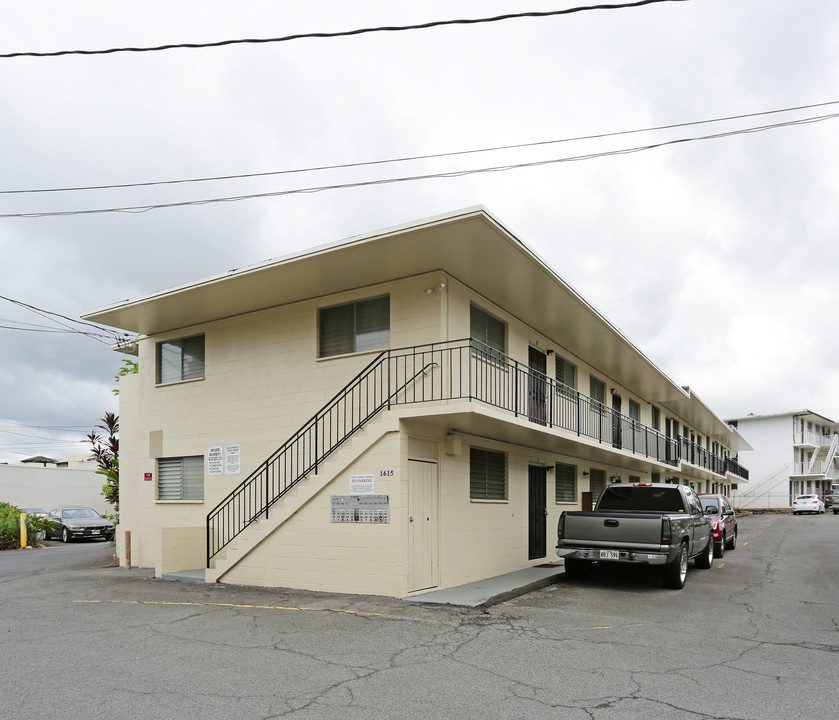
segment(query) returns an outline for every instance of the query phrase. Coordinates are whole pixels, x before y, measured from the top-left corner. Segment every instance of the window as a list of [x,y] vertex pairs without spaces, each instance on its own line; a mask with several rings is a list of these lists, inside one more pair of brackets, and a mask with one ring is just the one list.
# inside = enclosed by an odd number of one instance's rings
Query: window
[[479,350],[490,352],[494,350],[503,355],[506,348],[506,326],[502,321],[486,312],[474,304],[470,304],[470,337],[480,343]]
[[319,309],[319,358],[385,348],[390,345],[390,325],[389,296],[385,296]]
[[484,449],[471,447],[470,452],[470,499],[481,499],[502,500],[506,499],[506,453],[496,452]]
[[605,404],[605,384],[600,380],[594,376],[590,376],[590,397],[602,404]]
[[204,334],[190,337],[158,343],[157,348],[158,376],[157,383],[162,384],[203,378],[205,373],[205,341]]
[[592,468],[590,470],[590,480],[589,485],[592,496],[592,502],[596,504],[599,497],[606,485],[605,470]]
[[660,409],[652,405],[651,410],[651,420],[652,428],[658,431],[660,430]]
[[204,456],[192,456],[179,458],[166,458],[158,460],[157,493],[157,500],[204,500]]
[[555,469],[556,481],[555,498],[556,502],[572,503],[576,502],[577,494],[576,486],[577,466],[563,463],[556,463]]
[[558,382],[570,388],[576,388],[576,365],[565,359],[557,355],[556,360],[556,378]]

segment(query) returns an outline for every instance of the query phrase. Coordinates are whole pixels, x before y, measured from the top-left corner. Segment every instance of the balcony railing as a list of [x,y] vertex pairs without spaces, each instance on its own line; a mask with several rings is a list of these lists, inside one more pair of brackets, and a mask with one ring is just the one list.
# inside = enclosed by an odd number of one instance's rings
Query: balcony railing
[[794,445],[806,445],[818,447],[825,446],[829,446],[834,436],[830,434],[822,434],[811,431],[798,431],[794,433]]
[[680,441],[681,460],[690,464],[710,471],[720,475],[725,475],[726,471],[726,459],[710,452],[694,442],[688,440],[688,439],[681,436]]
[[749,471],[738,463],[737,461],[731,458],[725,458],[726,467],[726,471],[747,481],[749,480]]

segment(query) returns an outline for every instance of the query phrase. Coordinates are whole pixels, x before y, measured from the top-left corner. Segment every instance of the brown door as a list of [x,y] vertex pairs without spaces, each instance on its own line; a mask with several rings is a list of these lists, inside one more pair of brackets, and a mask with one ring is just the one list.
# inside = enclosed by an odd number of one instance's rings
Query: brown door
[[529,347],[528,403],[528,416],[531,421],[544,425],[546,424],[546,416],[547,378],[546,376],[547,364],[546,355],[534,347]]
[[545,558],[547,552],[547,511],[546,488],[546,468],[542,466],[529,466],[529,539],[528,543],[529,559]]

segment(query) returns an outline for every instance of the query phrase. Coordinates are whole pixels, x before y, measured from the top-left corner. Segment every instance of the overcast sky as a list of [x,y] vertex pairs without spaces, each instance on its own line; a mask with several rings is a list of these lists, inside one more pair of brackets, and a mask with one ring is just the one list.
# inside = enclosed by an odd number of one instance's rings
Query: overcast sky
[[[839,101],[839,3],[833,0],[686,0],[625,9],[349,37],[146,53],[0,59],[0,215],[152,205],[570,158],[839,113],[839,104],[728,121],[510,150],[347,169],[201,183],[55,193],[10,194],[6,191],[135,183],[271,172],[603,135]],[[572,162],[496,172],[147,211],[0,219],[1,296],[70,318],[127,299],[358,234],[482,204],[614,324],[674,381],[691,387],[721,417],[807,408],[839,420],[839,338],[834,317],[839,309],[839,118]],[[83,0],[31,0],[0,5],[0,54],[267,38],[575,7],[566,0],[329,1],[283,2],[180,0],[141,3]],[[105,411],[118,411],[111,389],[122,358],[103,340],[55,331],[58,320],[0,298],[0,463],[41,454],[56,457],[84,452],[83,435]]]

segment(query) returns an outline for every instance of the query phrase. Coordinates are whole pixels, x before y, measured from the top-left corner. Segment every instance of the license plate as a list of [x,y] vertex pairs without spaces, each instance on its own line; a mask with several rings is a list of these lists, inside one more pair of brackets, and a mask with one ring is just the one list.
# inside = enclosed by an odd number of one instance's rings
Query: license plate
[[100,533],[100,530],[94,529],[92,530],[90,530],[90,532],[92,535],[96,535]]
[[619,551],[611,550],[600,550],[599,556],[601,559],[614,560],[618,560],[620,556]]

